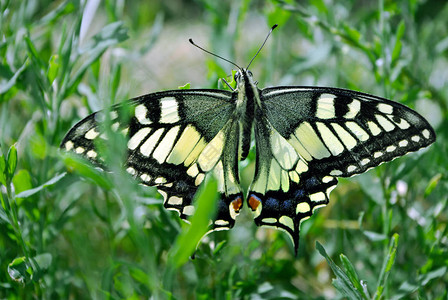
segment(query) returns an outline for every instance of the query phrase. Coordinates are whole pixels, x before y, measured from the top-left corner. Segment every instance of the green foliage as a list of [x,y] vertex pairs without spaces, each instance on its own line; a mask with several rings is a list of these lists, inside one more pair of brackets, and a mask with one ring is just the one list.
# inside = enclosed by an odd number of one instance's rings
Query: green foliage
[[[241,299],[320,299],[324,298],[401,299],[447,299],[448,236],[448,142],[448,74],[448,6],[445,1],[353,1],[255,1],[127,1],[104,1],[96,7],[94,1],[0,0],[0,202],[0,299],[162,298]],[[101,171],[78,157],[60,152],[57,148],[69,128],[89,113],[134,96],[168,88],[215,88],[222,77],[232,86],[231,65],[200,52],[187,42],[191,36],[206,48],[243,66],[247,64],[274,23],[280,24],[251,67],[260,87],[271,85],[315,85],[348,88],[390,98],[414,108],[427,118],[438,134],[436,143],[427,149],[383,165],[363,175],[341,181],[331,196],[331,203],[303,224],[298,257],[286,235],[275,230],[257,229],[247,211],[241,214],[233,231],[209,234],[196,246],[206,227],[204,222],[213,211],[216,183],[210,182],[196,201],[197,212],[191,225],[181,223],[176,213],[164,210],[160,196],[154,189],[137,185],[121,168],[126,141],[109,130],[107,144],[100,147],[112,173]],[[244,187],[250,184],[255,160],[252,152],[240,172]]]

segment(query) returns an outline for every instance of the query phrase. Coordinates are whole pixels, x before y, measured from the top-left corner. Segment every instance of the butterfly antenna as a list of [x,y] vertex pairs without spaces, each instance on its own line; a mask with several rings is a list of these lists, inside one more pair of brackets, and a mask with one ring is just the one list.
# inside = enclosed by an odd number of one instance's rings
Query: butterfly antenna
[[205,49],[194,43],[192,39],[190,37],[189,41],[191,44],[203,51],[209,54],[225,61],[233,65],[239,69],[240,70],[241,68],[235,63],[223,57],[209,51]]
[[249,69],[250,66],[253,61],[257,56],[261,50],[264,46],[272,32],[278,25],[276,23],[270,30],[265,39],[263,43],[258,50],[249,63],[246,69]]

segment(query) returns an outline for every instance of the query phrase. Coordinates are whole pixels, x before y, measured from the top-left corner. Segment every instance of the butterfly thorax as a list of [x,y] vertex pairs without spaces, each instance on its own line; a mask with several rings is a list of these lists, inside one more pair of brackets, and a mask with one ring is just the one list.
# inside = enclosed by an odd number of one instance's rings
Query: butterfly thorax
[[237,84],[236,92],[236,108],[235,113],[239,121],[240,127],[239,159],[244,160],[247,156],[250,148],[251,134],[253,126],[255,113],[254,110],[254,100],[259,104],[259,91],[253,79],[253,75],[250,71],[243,68],[238,71],[235,75],[235,80]]

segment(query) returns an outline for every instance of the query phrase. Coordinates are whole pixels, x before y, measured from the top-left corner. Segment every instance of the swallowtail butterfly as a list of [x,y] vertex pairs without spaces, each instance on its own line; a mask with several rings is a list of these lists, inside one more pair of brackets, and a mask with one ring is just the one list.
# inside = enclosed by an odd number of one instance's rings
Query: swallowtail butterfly
[[[236,66],[238,70],[234,77],[237,84],[235,91],[208,89],[174,90],[148,94],[128,101],[125,106],[132,109],[130,121],[125,123],[120,122],[119,114],[123,105],[116,105],[109,110],[113,130],[121,132],[127,137],[127,158],[125,165],[127,172],[144,185],[155,186],[163,196],[165,208],[178,211],[181,218],[185,220],[194,213],[193,199],[206,174],[213,173],[218,178],[220,195],[215,219],[211,220],[210,231],[232,228],[245,200],[253,214],[257,226],[272,226],[286,231],[293,241],[297,253],[300,223],[311,216],[316,209],[328,204],[330,191],[337,185],[337,177],[350,177],[410,152],[426,147],[435,141],[435,132],[425,119],[416,112],[401,104],[379,97],[344,89],[324,87],[282,86],[259,89],[249,69]],[[100,129],[105,112],[99,111],[83,119],[70,130],[61,143],[62,148],[84,156],[95,163],[102,163],[95,146],[97,140],[104,137]],[[246,194],[241,188],[238,163],[247,158],[253,133],[255,141],[256,167],[253,181]]]

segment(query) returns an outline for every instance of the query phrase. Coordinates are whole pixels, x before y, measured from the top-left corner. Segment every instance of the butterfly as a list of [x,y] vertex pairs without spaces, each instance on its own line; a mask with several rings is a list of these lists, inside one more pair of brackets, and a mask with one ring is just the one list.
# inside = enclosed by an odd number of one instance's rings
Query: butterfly
[[[324,87],[282,86],[259,89],[250,70],[236,66],[238,70],[235,74],[236,87],[233,91],[212,89],[173,90],[153,93],[138,97],[113,107],[107,111],[96,112],[77,123],[66,135],[61,144],[61,148],[81,155],[98,164],[102,163],[95,145],[97,141],[105,138],[101,131],[105,112],[110,114],[112,130],[121,132],[127,139],[127,157],[124,167],[129,174],[144,185],[155,186],[164,198],[164,207],[179,212],[180,218],[186,220],[194,213],[193,199],[199,187],[207,175],[213,173],[218,180],[219,197],[216,215],[210,223],[210,231],[229,229],[234,226],[236,217],[246,202],[252,212],[256,225],[273,227],[286,231],[292,239],[297,254],[300,226],[303,221],[311,217],[315,210],[328,204],[330,191],[337,186],[337,177],[350,177],[410,152],[426,147],[436,140],[435,132],[424,118],[406,106],[383,98],[345,89]],[[253,180],[246,193],[242,190],[239,173],[239,162],[245,160],[250,150],[252,134],[255,141],[256,166]],[[130,119],[123,123],[119,116],[123,107],[132,109]]]

